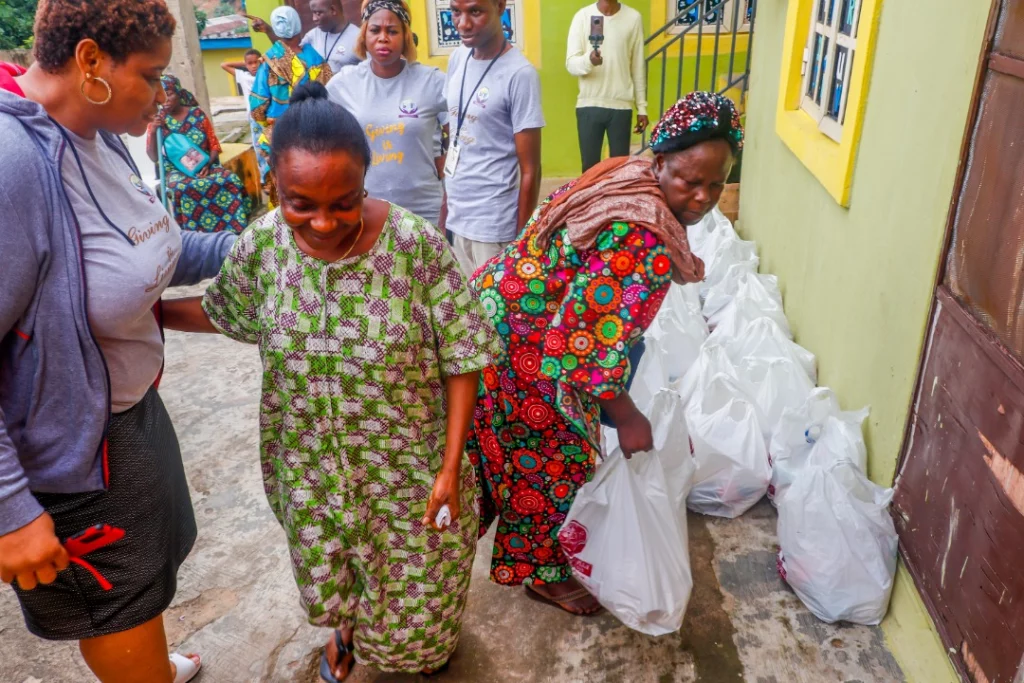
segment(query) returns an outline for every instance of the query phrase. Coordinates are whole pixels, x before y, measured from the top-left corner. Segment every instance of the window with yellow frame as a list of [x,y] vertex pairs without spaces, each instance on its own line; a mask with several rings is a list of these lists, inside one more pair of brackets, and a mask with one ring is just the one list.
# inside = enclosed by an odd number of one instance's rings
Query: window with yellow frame
[[859,137],[881,0],[789,0],[776,123],[776,130],[785,143],[841,205],[848,207],[857,142]]
[[675,27],[669,30],[670,33],[679,33],[686,27],[696,23],[700,15],[700,5],[702,1],[705,6],[704,15],[705,31],[714,32],[716,24],[720,25],[722,30],[728,30],[736,24],[738,33],[749,33],[750,23],[753,13],[754,0],[668,0],[668,17],[679,17],[675,23]]

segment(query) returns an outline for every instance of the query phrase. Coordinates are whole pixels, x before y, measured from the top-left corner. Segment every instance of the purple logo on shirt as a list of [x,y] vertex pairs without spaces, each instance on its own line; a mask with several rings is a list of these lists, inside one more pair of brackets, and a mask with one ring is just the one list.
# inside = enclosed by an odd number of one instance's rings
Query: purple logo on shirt
[[147,196],[151,204],[156,202],[156,197],[153,193],[144,183],[141,178],[134,173],[130,173],[129,180],[133,187],[141,193]]
[[404,99],[399,105],[400,115],[399,113],[399,118],[419,118],[418,106],[412,99]]
[[486,103],[489,99],[490,95],[489,89],[485,86],[482,86],[478,91],[475,97],[474,101],[478,106],[482,108],[486,108]]

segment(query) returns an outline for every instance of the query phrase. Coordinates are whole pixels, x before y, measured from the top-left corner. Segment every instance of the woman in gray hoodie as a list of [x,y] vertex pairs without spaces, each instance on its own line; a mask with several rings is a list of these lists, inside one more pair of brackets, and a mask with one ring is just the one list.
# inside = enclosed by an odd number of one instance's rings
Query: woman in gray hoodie
[[26,72],[0,63],[0,326],[0,581],[13,582],[29,629],[43,639],[78,640],[87,664],[103,683],[144,681],[184,683],[198,672],[198,657],[168,656],[161,615],[174,597],[177,570],[195,542],[196,527],[175,432],[156,389],[164,360],[159,298],[167,286],[197,282],[216,273],[235,239],[233,234],[183,234],[140,176],[118,134],[142,135],[165,98],[159,77],[169,63],[175,22],[162,0],[48,0],[40,5],[35,24],[35,64]]

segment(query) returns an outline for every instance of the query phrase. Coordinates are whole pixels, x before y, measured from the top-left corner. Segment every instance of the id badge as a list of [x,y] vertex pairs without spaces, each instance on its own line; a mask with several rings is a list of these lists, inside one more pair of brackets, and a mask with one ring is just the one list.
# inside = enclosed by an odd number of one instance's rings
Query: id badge
[[447,155],[444,169],[445,177],[454,178],[455,176],[461,150],[461,146],[456,143],[451,146]]

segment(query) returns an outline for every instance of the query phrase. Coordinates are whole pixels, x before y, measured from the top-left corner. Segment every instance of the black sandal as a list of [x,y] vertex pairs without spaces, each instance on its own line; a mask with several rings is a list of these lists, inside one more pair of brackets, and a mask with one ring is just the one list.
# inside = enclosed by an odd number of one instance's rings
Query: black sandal
[[[333,674],[332,668],[328,660],[326,649],[322,655],[320,665],[320,678],[326,683],[341,683]],[[343,658],[350,653],[349,648],[344,644],[340,630],[334,629],[335,638],[335,642],[340,658]],[[349,671],[351,674],[351,666]]]

